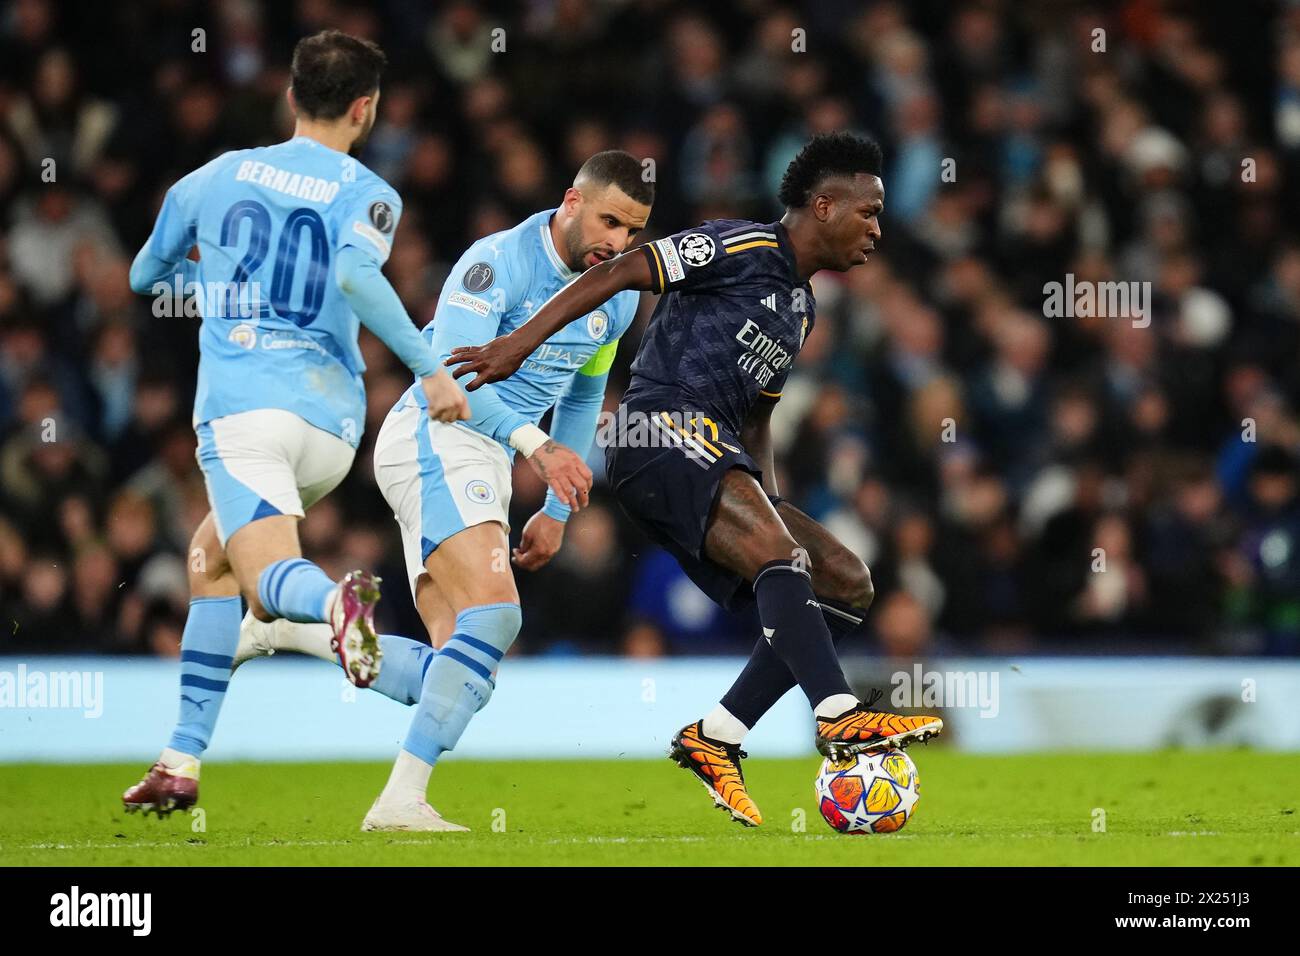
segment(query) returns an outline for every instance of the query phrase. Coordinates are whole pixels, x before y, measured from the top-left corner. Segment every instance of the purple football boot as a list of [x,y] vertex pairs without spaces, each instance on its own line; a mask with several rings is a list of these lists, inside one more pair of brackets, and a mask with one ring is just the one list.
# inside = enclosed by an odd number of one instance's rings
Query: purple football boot
[[359,570],[348,573],[339,584],[331,606],[330,622],[334,635],[331,640],[331,646],[349,680],[359,688],[368,687],[380,673],[382,655],[373,620],[374,608],[380,598],[380,577]]

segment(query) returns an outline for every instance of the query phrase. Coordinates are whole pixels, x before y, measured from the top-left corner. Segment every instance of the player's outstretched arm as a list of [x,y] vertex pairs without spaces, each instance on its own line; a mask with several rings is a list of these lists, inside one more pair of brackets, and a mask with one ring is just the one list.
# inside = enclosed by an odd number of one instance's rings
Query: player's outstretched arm
[[431,349],[412,323],[398,296],[380,270],[380,265],[370,256],[355,246],[344,246],[338,252],[335,275],[337,286],[359,319],[419,377],[426,397],[430,416],[439,421],[455,421],[469,417],[467,398],[438,365]]
[[527,322],[514,331],[480,346],[455,348],[444,364],[456,367],[452,374],[457,378],[474,372],[475,377],[467,386],[467,391],[473,391],[486,384],[503,380],[517,371],[527,357],[553,334],[573,320],[591,311],[618,293],[626,290],[647,291],[655,288],[649,262],[638,248],[590,269],[551,299]]
[[[495,389],[489,387],[467,396],[469,413],[466,424],[471,428],[518,451],[548,486],[551,493],[566,506],[575,509],[586,506],[586,497],[592,482],[591,472],[577,453],[552,439],[526,416],[512,409]],[[446,287],[435,315],[431,351],[435,357],[446,356],[456,348],[480,345],[499,328],[501,314],[513,307],[516,298],[511,294],[512,284],[507,281],[502,286],[503,296],[495,296],[486,316],[459,303],[453,304]],[[500,269],[498,276],[509,275],[508,267]],[[459,390],[443,368],[439,370]]]

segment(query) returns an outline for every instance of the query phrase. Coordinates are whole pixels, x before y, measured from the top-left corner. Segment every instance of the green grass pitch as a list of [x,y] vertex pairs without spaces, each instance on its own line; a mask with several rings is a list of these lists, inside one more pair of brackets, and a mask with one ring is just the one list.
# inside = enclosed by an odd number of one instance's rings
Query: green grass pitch
[[[387,777],[387,767],[379,764],[205,764],[200,817],[177,813],[164,820],[126,815],[117,795],[140,776],[144,765],[0,766],[0,865],[976,865],[1300,865],[1300,756],[1236,751],[979,757],[933,747],[912,750],[920,771],[922,794],[917,813],[901,834],[842,836],[829,831],[815,810],[811,784],[818,760],[750,760],[745,764],[750,789],[767,821],[758,829],[744,829],[713,809],[701,785],[666,759],[591,761],[447,761],[434,772],[433,802],[446,817],[473,828],[470,834],[365,834],[358,823]],[[1095,830],[1098,810],[1104,811],[1104,833]]]

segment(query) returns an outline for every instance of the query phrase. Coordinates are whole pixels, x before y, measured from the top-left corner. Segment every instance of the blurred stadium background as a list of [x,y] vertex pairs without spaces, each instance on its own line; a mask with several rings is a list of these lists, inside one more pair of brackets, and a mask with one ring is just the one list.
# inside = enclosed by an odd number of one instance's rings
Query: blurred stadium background
[[[871,132],[887,149],[884,242],[869,266],[814,279],[819,317],[774,420],[782,492],[838,534],[870,564],[878,592],[867,633],[849,648],[864,675],[887,673],[894,659],[1020,661],[1051,655],[1049,698],[1080,690],[1080,715],[1126,676],[1155,675],[1185,690],[1172,714],[1200,714],[1209,730],[1231,725],[1243,680],[1274,673],[1296,691],[1296,662],[1243,660],[1300,656],[1300,232],[1300,3],[1070,2],[553,0],[353,3],[336,0],[89,3],[10,0],[0,4],[0,649],[0,666],[62,654],[126,680],[156,671],[167,717],[175,670],[137,660],[177,656],[187,601],[185,548],[206,507],[189,418],[197,356],[195,319],[159,318],[127,286],[128,263],[148,233],[165,187],[220,151],[287,138],[286,65],[297,38],[329,26],[378,40],[391,60],[377,124],[362,159],[399,189],[406,207],[387,272],[418,325],[427,323],[448,267],[472,240],[557,203],[577,166],[592,152],[616,146],[656,161],[658,193],[647,239],[717,216],[777,219],[776,183],[809,133],[842,128]],[[580,671],[546,663],[523,683],[605,673],[593,658],[747,654],[758,629],[714,609],[667,557],[638,539],[605,495],[571,521],[562,553],[543,572],[518,574],[526,621],[513,658],[564,658]],[[369,417],[354,473],[301,524],[306,552],[332,574],[360,565],[403,581],[396,530],[370,475],[370,448],[384,414],[409,381],[395,358],[365,334]],[[1147,316],[1048,317],[1044,283],[1076,280],[1151,282]],[[390,587],[379,611],[386,631],[423,635],[404,587]],[[654,300],[650,295],[621,349],[606,406],[614,407]],[[515,532],[541,503],[542,486],[522,467],[512,503]],[[714,682],[684,703],[683,720],[715,698],[739,663],[708,661]],[[1203,680],[1183,682],[1169,654],[1216,658]],[[1115,703],[1150,701],[1151,682],[1138,679]],[[700,675],[707,671],[670,661],[652,674]],[[1106,657],[1071,668],[1059,656]]]

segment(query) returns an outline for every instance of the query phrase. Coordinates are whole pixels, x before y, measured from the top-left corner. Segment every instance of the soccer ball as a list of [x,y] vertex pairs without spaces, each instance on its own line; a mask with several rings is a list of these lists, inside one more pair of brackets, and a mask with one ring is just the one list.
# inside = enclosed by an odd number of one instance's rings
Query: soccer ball
[[842,761],[824,760],[814,784],[819,811],[830,827],[839,832],[852,834],[897,832],[910,819],[919,799],[919,777],[915,764],[902,750],[894,750],[853,755]]

